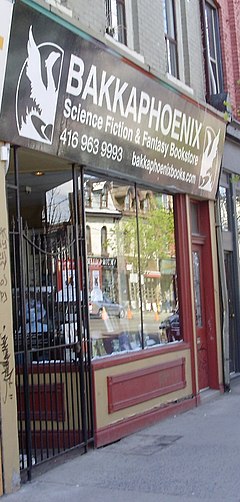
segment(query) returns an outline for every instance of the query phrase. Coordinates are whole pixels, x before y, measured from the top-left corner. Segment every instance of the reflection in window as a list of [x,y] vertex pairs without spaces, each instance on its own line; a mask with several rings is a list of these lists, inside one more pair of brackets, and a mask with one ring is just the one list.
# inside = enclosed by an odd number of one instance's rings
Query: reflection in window
[[[140,259],[142,294],[143,326],[144,346],[152,346],[159,343],[178,341],[182,339],[180,330],[176,267],[174,228],[174,220],[172,206],[172,196],[167,196],[162,198],[161,195],[152,193],[149,203],[149,212],[143,216],[139,216],[138,228],[139,226]],[[160,324],[160,340],[156,335],[156,323]],[[166,197],[169,199],[166,205]]]
[[102,255],[106,255],[107,253],[107,228],[105,225],[101,230],[101,253]]
[[116,40],[126,45],[127,43],[126,25],[125,4],[125,0],[105,0],[106,4],[106,32],[110,35]]
[[229,230],[228,208],[227,193],[227,188],[220,186],[219,188],[220,208],[221,222],[222,230],[227,231]]
[[195,251],[192,253],[193,259],[193,270],[194,284],[195,304],[195,308],[196,326],[201,328],[203,324],[202,319],[202,308],[201,299],[200,278],[200,262],[199,253]]
[[105,182],[101,192],[101,208],[107,208],[108,206],[108,190],[106,184]]
[[176,28],[175,9],[174,0],[163,0],[164,27],[166,45],[167,61],[167,71],[172,75],[178,78],[178,64],[177,45]]
[[236,217],[237,223],[238,241],[239,255],[240,257],[240,191],[236,190]]
[[72,193],[72,181],[67,182],[54,188],[46,192],[46,216],[48,228],[57,228],[61,223],[70,221],[70,210],[69,201],[70,193]]
[[190,207],[191,211],[191,226],[192,234],[198,234],[200,233],[199,224],[198,207],[199,207],[197,203],[192,202]]
[[131,202],[132,204],[131,195],[129,191],[128,191],[125,198],[125,210],[130,210],[131,208]]
[[207,41],[208,59],[209,70],[210,80],[209,84],[210,86],[210,94],[215,94],[223,92],[223,86],[222,67],[221,63],[220,42],[220,37],[218,21],[218,12],[213,3],[209,1],[205,5],[206,32]]
[[89,226],[87,224],[86,229],[86,242],[87,250],[87,254],[91,254],[92,253],[91,238],[91,230]]
[[[182,340],[180,330],[174,232],[174,226],[172,197],[167,196],[170,200],[166,207],[162,203],[161,194],[149,192],[138,190],[137,195],[133,186],[112,183],[104,185],[108,187],[108,204],[111,209],[110,213],[100,209],[93,212],[86,207],[86,222],[91,230],[93,254],[88,256],[90,332],[93,357],[97,357],[157,346]],[[138,208],[147,197],[147,203],[139,214],[137,223],[136,205],[131,202],[138,200]],[[97,186],[100,181],[92,179],[92,187]]]
[[84,195],[85,207],[91,207],[91,181],[89,180],[84,183]]

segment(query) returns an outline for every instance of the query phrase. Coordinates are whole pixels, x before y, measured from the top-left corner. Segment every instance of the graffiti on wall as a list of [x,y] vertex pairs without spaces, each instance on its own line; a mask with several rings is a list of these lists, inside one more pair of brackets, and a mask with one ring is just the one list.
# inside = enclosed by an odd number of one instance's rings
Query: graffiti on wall
[[[8,399],[12,399],[13,397],[12,389],[14,380],[13,377],[14,368],[11,364],[11,355],[9,347],[9,337],[7,333],[5,323],[1,320],[0,329],[0,340],[1,356],[0,363],[1,373],[5,387],[5,392],[3,396],[3,402],[6,403]],[[7,248],[8,244],[7,235],[7,231],[5,227],[0,227],[0,305],[6,303],[8,299],[8,290],[7,292],[8,283],[6,269],[8,260],[7,257]]]

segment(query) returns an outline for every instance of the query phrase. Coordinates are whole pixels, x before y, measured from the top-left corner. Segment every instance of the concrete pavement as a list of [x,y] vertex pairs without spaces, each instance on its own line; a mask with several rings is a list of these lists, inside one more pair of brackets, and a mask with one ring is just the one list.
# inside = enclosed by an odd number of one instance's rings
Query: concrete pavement
[[90,502],[163,502],[213,501],[218,502],[240,502],[240,376],[231,381],[231,392],[222,395],[214,393],[211,400],[204,400],[200,406],[177,416],[173,416],[106,447],[90,451],[85,455],[73,457],[37,476],[31,483],[23,485],[17,493],[3,496],[2,502],[69,502],[85,501]]

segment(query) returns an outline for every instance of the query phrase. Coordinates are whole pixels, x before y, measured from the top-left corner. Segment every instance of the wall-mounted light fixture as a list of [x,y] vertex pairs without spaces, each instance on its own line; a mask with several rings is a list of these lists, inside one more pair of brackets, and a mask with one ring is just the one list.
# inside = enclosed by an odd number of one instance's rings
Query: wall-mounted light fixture
[[45,173],[42,171],[39,170],[32,173],[34,174],[32,175],[37,176],[43,176]]

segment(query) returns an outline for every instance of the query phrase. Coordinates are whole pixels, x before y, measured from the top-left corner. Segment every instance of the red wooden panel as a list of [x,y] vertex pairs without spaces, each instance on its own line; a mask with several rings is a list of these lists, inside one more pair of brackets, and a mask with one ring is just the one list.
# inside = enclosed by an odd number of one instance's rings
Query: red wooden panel
[[108,411],[111,413],[155,398],[175,391],[184,388],[186,385],[185,372],[185,358],[181,358],[170,362],[161,363],[152,367],[138,370],[115,376],[107,376],[108,398]]
[[[64,420],[65,413],[64,410],[64,383],[59,384],[47,385],[41,385],[31,386],[29,390],[30,416],[31,420],[42,420],[57,421]],[[18,397],[21,399],[18,399],[18,414],[21,415],[21,420],[25,417],[24,394],[24,390],[22,386],[19,393],[18,391]]]

